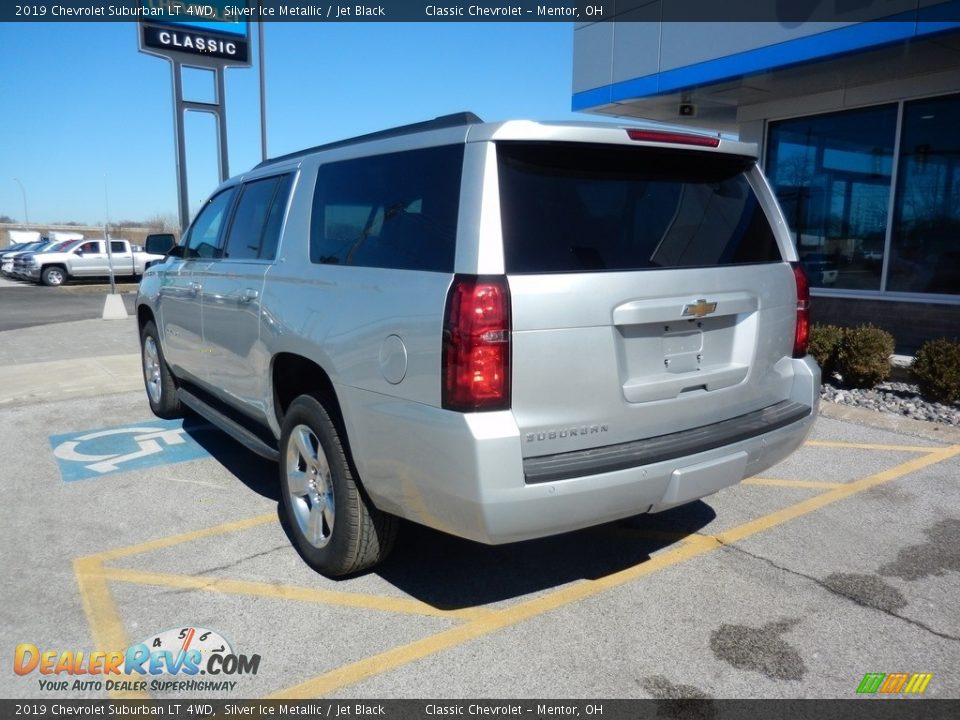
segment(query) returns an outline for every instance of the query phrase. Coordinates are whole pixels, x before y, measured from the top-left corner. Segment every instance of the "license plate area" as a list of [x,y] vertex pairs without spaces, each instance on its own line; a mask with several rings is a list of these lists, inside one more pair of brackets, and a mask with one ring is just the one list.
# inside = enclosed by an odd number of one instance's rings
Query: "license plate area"
[[737,483],[743,479],[748,457],[746,452],[741,451],[724,457],[695,465],[677,469],[672,474],[666,491],[657,509],[683,504],[706,496]]

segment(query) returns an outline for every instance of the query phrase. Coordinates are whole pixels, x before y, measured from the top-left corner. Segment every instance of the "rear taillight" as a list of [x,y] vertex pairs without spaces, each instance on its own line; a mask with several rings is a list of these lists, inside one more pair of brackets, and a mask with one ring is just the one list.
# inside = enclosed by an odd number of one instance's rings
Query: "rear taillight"
[[810,322],[809,317],[810,295],[808,278],[799,263],[791,263],[795,278],[797,303],[796,310],[796,321],[793,354],[793,358],[801,358],[807,355],[808,347]]
[[510,371],[511,335],[510,296],[505,276],[476,276],[456,275],[447,296],[444,320],[442,358],[442,405],[445,409],[465,411],[510,409]]
[[680,144],[715,148],[719,146],[720,138],[716,136],[702,135],[688,133],[668,131],[633,129],[628,129],[627,133],[631,140],[676,144]]

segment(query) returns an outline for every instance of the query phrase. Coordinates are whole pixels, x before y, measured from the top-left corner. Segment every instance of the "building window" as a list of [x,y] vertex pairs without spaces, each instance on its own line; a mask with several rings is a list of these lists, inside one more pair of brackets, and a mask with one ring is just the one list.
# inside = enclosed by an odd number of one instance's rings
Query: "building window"
[[924,293],[960,293],[960,136],[960,95],[905,103],[904,109],[887,289],[894,291]]
[[767,171],[794,237],[801,263],[806,270],[812,285],[819,287],[858,290],[880,290],[891,183],[897,119],[897,105],[886,105],[865,109],[775,122],[770,125]]

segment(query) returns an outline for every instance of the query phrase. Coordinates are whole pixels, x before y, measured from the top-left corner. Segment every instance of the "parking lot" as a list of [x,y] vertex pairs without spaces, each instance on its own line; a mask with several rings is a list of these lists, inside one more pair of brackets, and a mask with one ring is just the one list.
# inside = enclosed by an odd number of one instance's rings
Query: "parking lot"
[[[17,329],[101,317],[104,307],[104,296],[109,290],[109,283],[88,281],[75,281],[69,285],[56,288],[0,277],[0,332]],[[128,283],[117,283],[117,289],[123,297],[127,312],[133,312],[136,285]]]
[[6,697],[349,697],[353,698],[538,697],[622,698],[853,697],[866,673],[930,673],[923,697],[958,697],[960,688],[960,435],[947,430],[881,429],[856,418],[820,417],[810,441],[786,462],[733,488],[681,509],[533,542],[489,548],[407,524],[392,559],[370,573],[337,582],[311,572],[293,549],[279,519],[276,468],[195,419],[171,423],[154,419],[139,387],[135,321],[60,323],[54,335],[32,328],[0,332],[0,438],[4,561],[0,632],[8,649],[24,643],[61,651],[116,651],[181,628],[211,631],[237,654],[261,656],[257,672],[219,676],[220,690],[158,692],[126,689],[41,690],[38,674],[0,673],[0,691]]

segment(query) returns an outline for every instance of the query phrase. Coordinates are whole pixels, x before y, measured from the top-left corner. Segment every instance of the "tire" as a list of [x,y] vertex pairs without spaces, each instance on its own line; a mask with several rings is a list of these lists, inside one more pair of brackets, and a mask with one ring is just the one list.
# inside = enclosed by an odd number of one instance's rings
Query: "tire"
[[283,419],[280,447],[280,477],[283,506],[294,541],[301,555],[312,568],[330,578],[356,573],[369,568],[386,558],[393,546],[397,530],[397,518],[376,509],[359,486],[337,429],[323,405],[313,396],[301,395],[292,402]]
[[66,283],[68,278],[67,272],[61,267],[57,266],[50,266],[43,269],[41,275],[40,279],[43,285],[50,286],[60,286]]
[[176,394],[177,389],[175,380],[166,363],[158,336],[158,331],[153,321],[147,321],[141,332],[141,356],[145,387],[151,410],[159,417],[169,419],[183,416],[184,412]]

